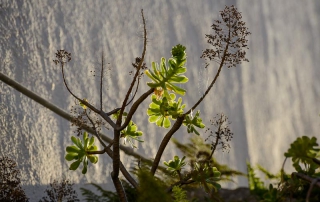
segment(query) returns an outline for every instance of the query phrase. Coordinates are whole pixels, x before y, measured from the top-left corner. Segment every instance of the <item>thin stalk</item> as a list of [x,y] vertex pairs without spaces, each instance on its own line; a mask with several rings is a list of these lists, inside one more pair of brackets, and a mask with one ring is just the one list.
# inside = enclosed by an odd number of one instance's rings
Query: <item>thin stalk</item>
[[102,61],[101,68],[100,83],[100,110],[101,112],[103,107],[102,106],[103,99],[102,99],[103,83],[103,79],[104,63],[103,53],[102,51],[101,60]]
[[141,14],[143,22],[144,40],[143,49],[141,59],[138,65],[137,70],[136,72],[129,88],[126,95],[121,107],[119,115],[117,120],[117,124],[121,124],[122,119],[122,115],[124,111],[126,105],[129,98],[129,96],[133,88],[137,78],[139,75],[141,67],[144,61],[146,50],[147,41],[147,37],[146,24],[143,12],[143,8],[141,11]]

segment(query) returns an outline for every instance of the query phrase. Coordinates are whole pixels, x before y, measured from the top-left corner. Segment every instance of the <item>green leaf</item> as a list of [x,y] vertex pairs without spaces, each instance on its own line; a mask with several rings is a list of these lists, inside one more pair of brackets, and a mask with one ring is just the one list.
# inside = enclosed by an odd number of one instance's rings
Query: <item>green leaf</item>
[[78,153],[68,153],[67,155],[66,153],[65,159],[68,161],[70,161],[78,159]]
[[87,168],[88,162],[86,158],[83,162],[83,165],[82,174],[86,174],[87,170]]
[[181,170],[186,164],[184,160],[185,160],[185,155],[181,160],[178,156],[174,156],[173,160],[169,160],[167,163],[165,160],[164,165],[165,165],[169,168],[166,169],[171,172],[173,173],[171,174],[178,174],[175,172],[180,172]]
[[89,139],[89,143],[88,148],[90,148],[94,143],[94,137],[93,136]]
[[98,157],[93,155],[88,155],[90,156],[87,156],[91,163],[96,164],[98,161]]
[[204,163],[200,163],[196,162],[194,165],[194,168],[191,174],[192,179],[197,182],[204,188],[207,193],[210,191],[209,185],[213,186],[216,192],[217,190],[217,189],[221,188],[221,185],[216,182],[220,180],[220,176],[221,174],[216,167],[211,167],[207,165],[209,164]]
[[78,161],[76,161],[71,164],[69,169],[72,170],[76,170],[79,166],[81,162],[79,159]]
[[82,143],[80,139],[73,136],[72,135],[71,139],[74,144],[80,149],[83,149]]
[[169,83],[184,83],[188,82],[188,78],[185,76],[174,76],[171,78],[171,82]]
[[66,147],[66,151],[69,153],[79,153],[82,151],[79,149],[80,148],[74,145],[72,146],[68,146]]
[[149,118],[149,122],[152,123],[156,122],[159,118],[158,116],[150,116]]
[[87,150],[88,151],[97,151],[98,149],[99,148],[95,145],[91,145]]
[[202,123],[202,119],[200,117],[200,112],[199,109],[194,117],[191,116],[193,115],[187,115],[183,122],[184,125],[187,126],[187,132],[189,133],[193,133],[197,135],[200,135],[198,131],[197,131],[195,127],[199,128],[203,128],[206,126]]
[[164,121],[164,119],[166,118],[162,117],[159,119],[158,120],[156,123],[157,126],[163,127],[164,123],[163,125]]
[[169,119],[167,117],[166,119],[165,117],[164,122],[163,124],[164,128],[169,128],[171,125],[171,123]]

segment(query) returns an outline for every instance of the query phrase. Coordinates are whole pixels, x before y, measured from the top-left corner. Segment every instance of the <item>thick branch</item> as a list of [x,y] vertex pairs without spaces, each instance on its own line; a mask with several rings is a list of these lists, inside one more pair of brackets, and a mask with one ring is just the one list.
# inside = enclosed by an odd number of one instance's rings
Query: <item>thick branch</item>
[[163,139],[161,143],[157,153],[151,169],[151,173],[154,175],[157,169],[162,155],[168,143],[173,135],[181,126],[185,117],[184,114],[182,117],[178,117],[175,123],[170,130]]
[[113,158],[113,178],[118,178],[119,174],[120,158],[120,147],[119,149],[120,141],[120,131],[118,130],[114,130],[113,148],[113,155],[112,160]]
[[111,176],[117,192],[119,198],[121,202],[127,202],[127,200],[125,192],[120,180],[119,180],[118,176],[115,176],[114,172],[111,172]]
[[[120,170],[123,175],[131,184],[134,188],[138,189],[138,184],[135,180],[130,174],[125,167],[121,161],[120,162]],[[112,158],[113,154],[112,150],[109,148],[105,148],[106,153]]]
[[[99,139],[100,143],[104,146],[104,150],[100,151],[91,151],[86,153],[91,154],[102,154],[106,152],[113,160],[113,153],[111,149],[110,148],[111,145],[107,146],[103,143],[93,121],[92,120],[88,115],[86,112],[86,114],[89,120],[93,126],[95,136]],[[124,166],[120,160],[120,170],[125,177],[132,185],[134,187],[137,189],[138,188],[138,184],[137,183],[129,173]]]

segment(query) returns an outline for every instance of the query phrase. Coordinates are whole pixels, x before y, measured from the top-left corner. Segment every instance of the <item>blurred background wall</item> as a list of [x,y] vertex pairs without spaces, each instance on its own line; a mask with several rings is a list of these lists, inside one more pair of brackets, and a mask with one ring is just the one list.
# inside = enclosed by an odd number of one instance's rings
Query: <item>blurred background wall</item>
[[[64,49],[72,53],[72,60],[67,67],[67,78],[73,91],[81,97],[88,98],[91,103],[98,104],[98,80],[91,71],[98,70],[102,51],[109,68],[105,73],[104,109],[109,110],[119,107],[129,86],[128,82],[132,77],[129,73],[132,69],[131,63],[142,53],[142,23],[140,10],[144,9],[149,37],[147,49],[146,62],[149,67],[152,61],[158,62],[162,56],[169,58],[171,47],[179,43],[187,47],[188,60],[187,64],[189,81],[185,86],[188,92],[184,99],[189,108],[206,89],[207,81],[216,73],[217,65],[213,64],[204,70],[204,61],[199,58],[203,50],[208,47],[204,35],[212,32],[210,26],[219,16],[219,11],[224,9],[225,5],[235,5],[241,13],[250,31],[248,57],[250,61],[236,68],[224,69],[213,89],[200,107],[202,117],[207,124],[218,113],[224,112],[229,118],[234,136],[229,153],[216,152],[217,159],[235,169],[246,172],[246,161],[260,164],[273,172],[279,171],[283,160],[283,154],[295,138],[303,135],[319,137],[320,62],[320,2],[315,0],[305,1],[294,0],[288,1],[254,1],[194,0],[176,1],[163,0],[151,1],[131,1],[127,0],[111,1],[65,1],[35,0],[31,1],[13,0],[1,0],[0,5],[0,71],[68,112],[75,101],[69,94],[63,84],[60,69],[52,61],[55,57],[56,50]],[[68,170],[68,162],[64,161],[65,147],[71,143],[70,138],[74,130],[67,121],[0,81],[0,154],[13,157],[21,168],[24,187],[32,200],[39,200],[46,185],[56,179],[66,177],[74,181],[77,185],[93,182],[107,184],[107,188],[114,189],[109,174],[112,168],[110,159],[106,156],[101,156],[99,164],[90,167],[87,174],[83,176],[80,171],[73,172]],[[144,134],[145,143],[139,145],[138,151],[147,157],[153,158],[166,131],[149,124],[145,113],[149,102],[149,98],[139,109],[134,119]],[[186,143],[190,136],[183,127],[174,137]],[[171,142],[161,160],[169,160],[176,151]],[[246,178],[237,178],[229,187],[247,186]],[[134,165],[132,157],[123,156],[122,160],[129,167]],[[148,87],[141,85],[139,95],[146,91]],[[148,82],[148,78],[144,76],[142,83]],[[113,132],[107,132],[111,138]]]

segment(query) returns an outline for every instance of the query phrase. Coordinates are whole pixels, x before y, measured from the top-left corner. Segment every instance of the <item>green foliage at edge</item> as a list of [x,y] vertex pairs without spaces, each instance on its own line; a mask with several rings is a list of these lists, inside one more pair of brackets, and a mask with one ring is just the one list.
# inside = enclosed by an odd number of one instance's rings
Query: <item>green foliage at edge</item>
[[180,187],[178,186],[174,186],[172,190],[173,195],[172,193],[174,199],[173,202],[189,202],[189,200],[187,200],[187,194],[186,194],[187,192]]
[[[315,173],[315,169],[319,167],[318,166],[317,164],[313,162],[312,158],[315,158],[320,150],[320,148],[315,147],[319,146],[317,142],[317,138],[315,137],[310,138],[306,136],[302,136],[302,137],[297,138],[290,146],[289,150],[283,155],[288,158],[292,158],[293,163],[293,167],[295,168],[297,172],[306,172],[307,174],[311,174],[311,175]],[[299,165],[302,163],[306,169],[306,171]]]
[[[120,201],[118,196],[116,192],[105,190],[99,185],[94,183],[91,183],[91,185],[95,187],[100,194],[100,195],[97,194],[88,189],[82,188],[80,188],[82,194],[87,202],[118,202]],[[132,202],[136,202],[137,200],[137,193],[136,189],[132,187],[129,183],[124,180],[121,180],[123,186],[127,197],[128,201]]]
[[138,173],[139,184],[138,197],[138,202],[145,202],[149,201],[156,202],[171,202],[172,200],[171,195],[170,195],[166,192],[166,188],[164,183],[157,178],[155,177],[148,171],[141,169]]

